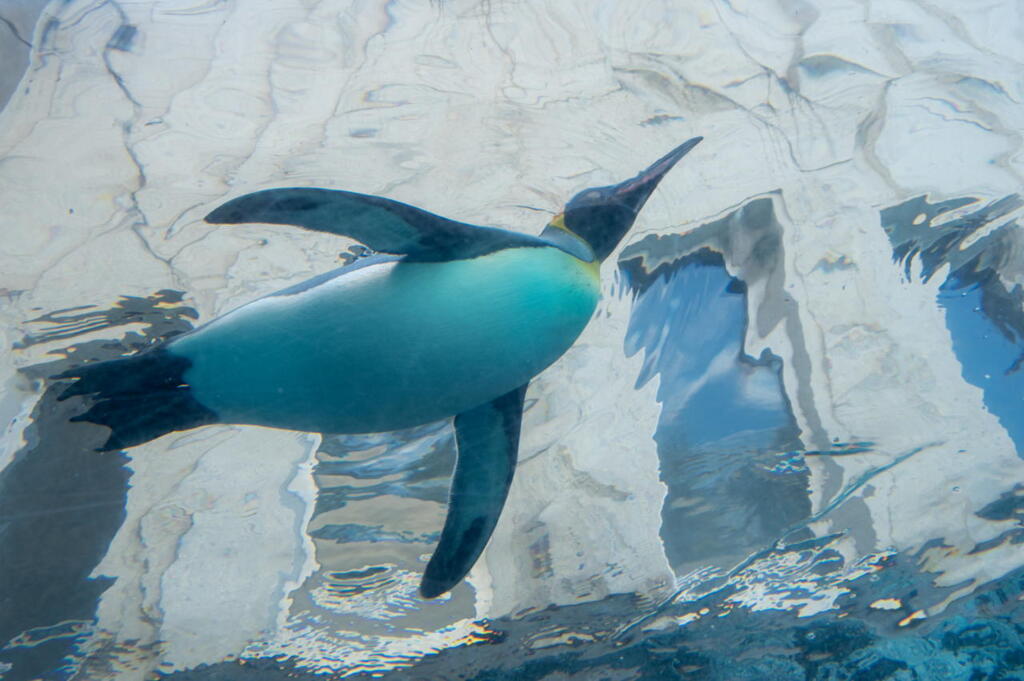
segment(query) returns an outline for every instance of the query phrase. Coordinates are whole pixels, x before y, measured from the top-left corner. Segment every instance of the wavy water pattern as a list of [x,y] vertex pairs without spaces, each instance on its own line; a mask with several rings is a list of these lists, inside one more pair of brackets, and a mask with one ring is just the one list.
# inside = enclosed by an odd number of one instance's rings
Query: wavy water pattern
[[[1021,241],[1024,129],[1024,15],[1018,2],[678,1],[397,2],[392,0],[27,0],[0,6],[0,421],[0,675],[6,680],[502,679],[942,680],[1012,679],[1024,676],[1024,418],[1024,245]],[[439,600],[422,600],[416,590],[444,520],[455,446],[449,422],[364,437],[218,425],[174,433],[122,452],[98,453],[105,428],[69,420],[90,406],[84,396],[58,401],[72,366],[134,354],[266,294],[296,286],[368,254],[364,247],[333,235],[265,225],[209,226],[202,217],[231,197],[271,187],[318,186],[387,196],[457,220],[535,234],[581,189],[619,183],[688,138],[705,138],[660,184],[622,245],[602,266],[602,302],[577,344],[532,383],[526,396],[519,464],[500,523],[469,578]]]

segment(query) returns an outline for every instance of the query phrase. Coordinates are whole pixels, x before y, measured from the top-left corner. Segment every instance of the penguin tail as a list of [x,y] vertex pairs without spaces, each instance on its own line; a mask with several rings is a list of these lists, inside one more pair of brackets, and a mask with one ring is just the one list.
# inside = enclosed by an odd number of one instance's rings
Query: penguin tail
[[86,364],[53,377],[59,379],[78,379],[59,395],[58,401],[80,395],[93,401],[88,410],[71,418],[72,422],[89,422],[108,427],[111,432],[107,440],[97,451],[112,451],[144,443],[170,432],[188,429],[218,421],[216,414],[198,402],[184,379],[184,373],[190,365],[189,361],[159,348],[130,357]]

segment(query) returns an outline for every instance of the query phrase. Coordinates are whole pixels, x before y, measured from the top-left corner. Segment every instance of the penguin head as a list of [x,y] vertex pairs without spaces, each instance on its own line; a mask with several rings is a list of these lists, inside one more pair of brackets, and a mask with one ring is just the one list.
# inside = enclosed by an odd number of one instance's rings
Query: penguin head
[[696,137],[685,142],[664,156],[634,178],[615,185],[587,189],[577,194],[567,203],[563,213],[552,224],[560,222],[559,226],[576,235],[590,246],[598,260],[604,260],[615,248],[631,227],[637,215],[659,182],[676,163],[699,143],[704,138]]

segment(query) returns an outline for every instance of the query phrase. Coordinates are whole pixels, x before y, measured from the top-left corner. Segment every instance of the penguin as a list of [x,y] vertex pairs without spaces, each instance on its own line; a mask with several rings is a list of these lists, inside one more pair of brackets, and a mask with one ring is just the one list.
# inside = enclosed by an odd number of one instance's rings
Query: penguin
[[703,139],[698,137],[683,143],[633,178],[612,186],[589,188],[574,196],[537,236],[454,221],[384,197],[313,187],[267,189],[231,199],[204,217],[211,224],[267,223],[288,225],[354,238],[373,252],[347,265],[264,297],[134,356],[79,366],[57,377],[72,380],[59,399],[81,396],[92,401],[88,409],[71,420],[104,425],[111,431],[100,451],[127,449],[168,433],[216,423],[249,424],[302,431],[351,434],[392,431],[453,417],[457,453],[446,518],[436,547],[422,575],[420,594],[430,600],[450,590],[466,576],[487,544],[504,505],[515,470],[524,398],[528,382],[568,350],[592,317],[599,299],[599,268],[633,224],[638,213],[665,174]]

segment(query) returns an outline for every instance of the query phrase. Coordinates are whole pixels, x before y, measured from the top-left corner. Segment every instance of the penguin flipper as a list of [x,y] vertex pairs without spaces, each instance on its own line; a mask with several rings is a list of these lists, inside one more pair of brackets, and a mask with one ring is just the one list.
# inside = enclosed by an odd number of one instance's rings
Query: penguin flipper
[[409,256],[413,259],[434,261],[469,258],[511,246],[544,246],[545,242],[527,235],[453,221],[407,204],[381,197],[339,190],[300,187],[263,190],[232,199],[207,215],[204,221],[215,224],[262,223],[291,225],[352,238],[381,253]]
[[491,536],[505,502],[515,471],[524,398],[527,386],[524,385],[483,405],[457,415],[454,420],[458,453],[450,494],[449,509],[439,542],[425,570],[419,592],[425,598],[434,598],[448,591],[461,581],[476,562]]

